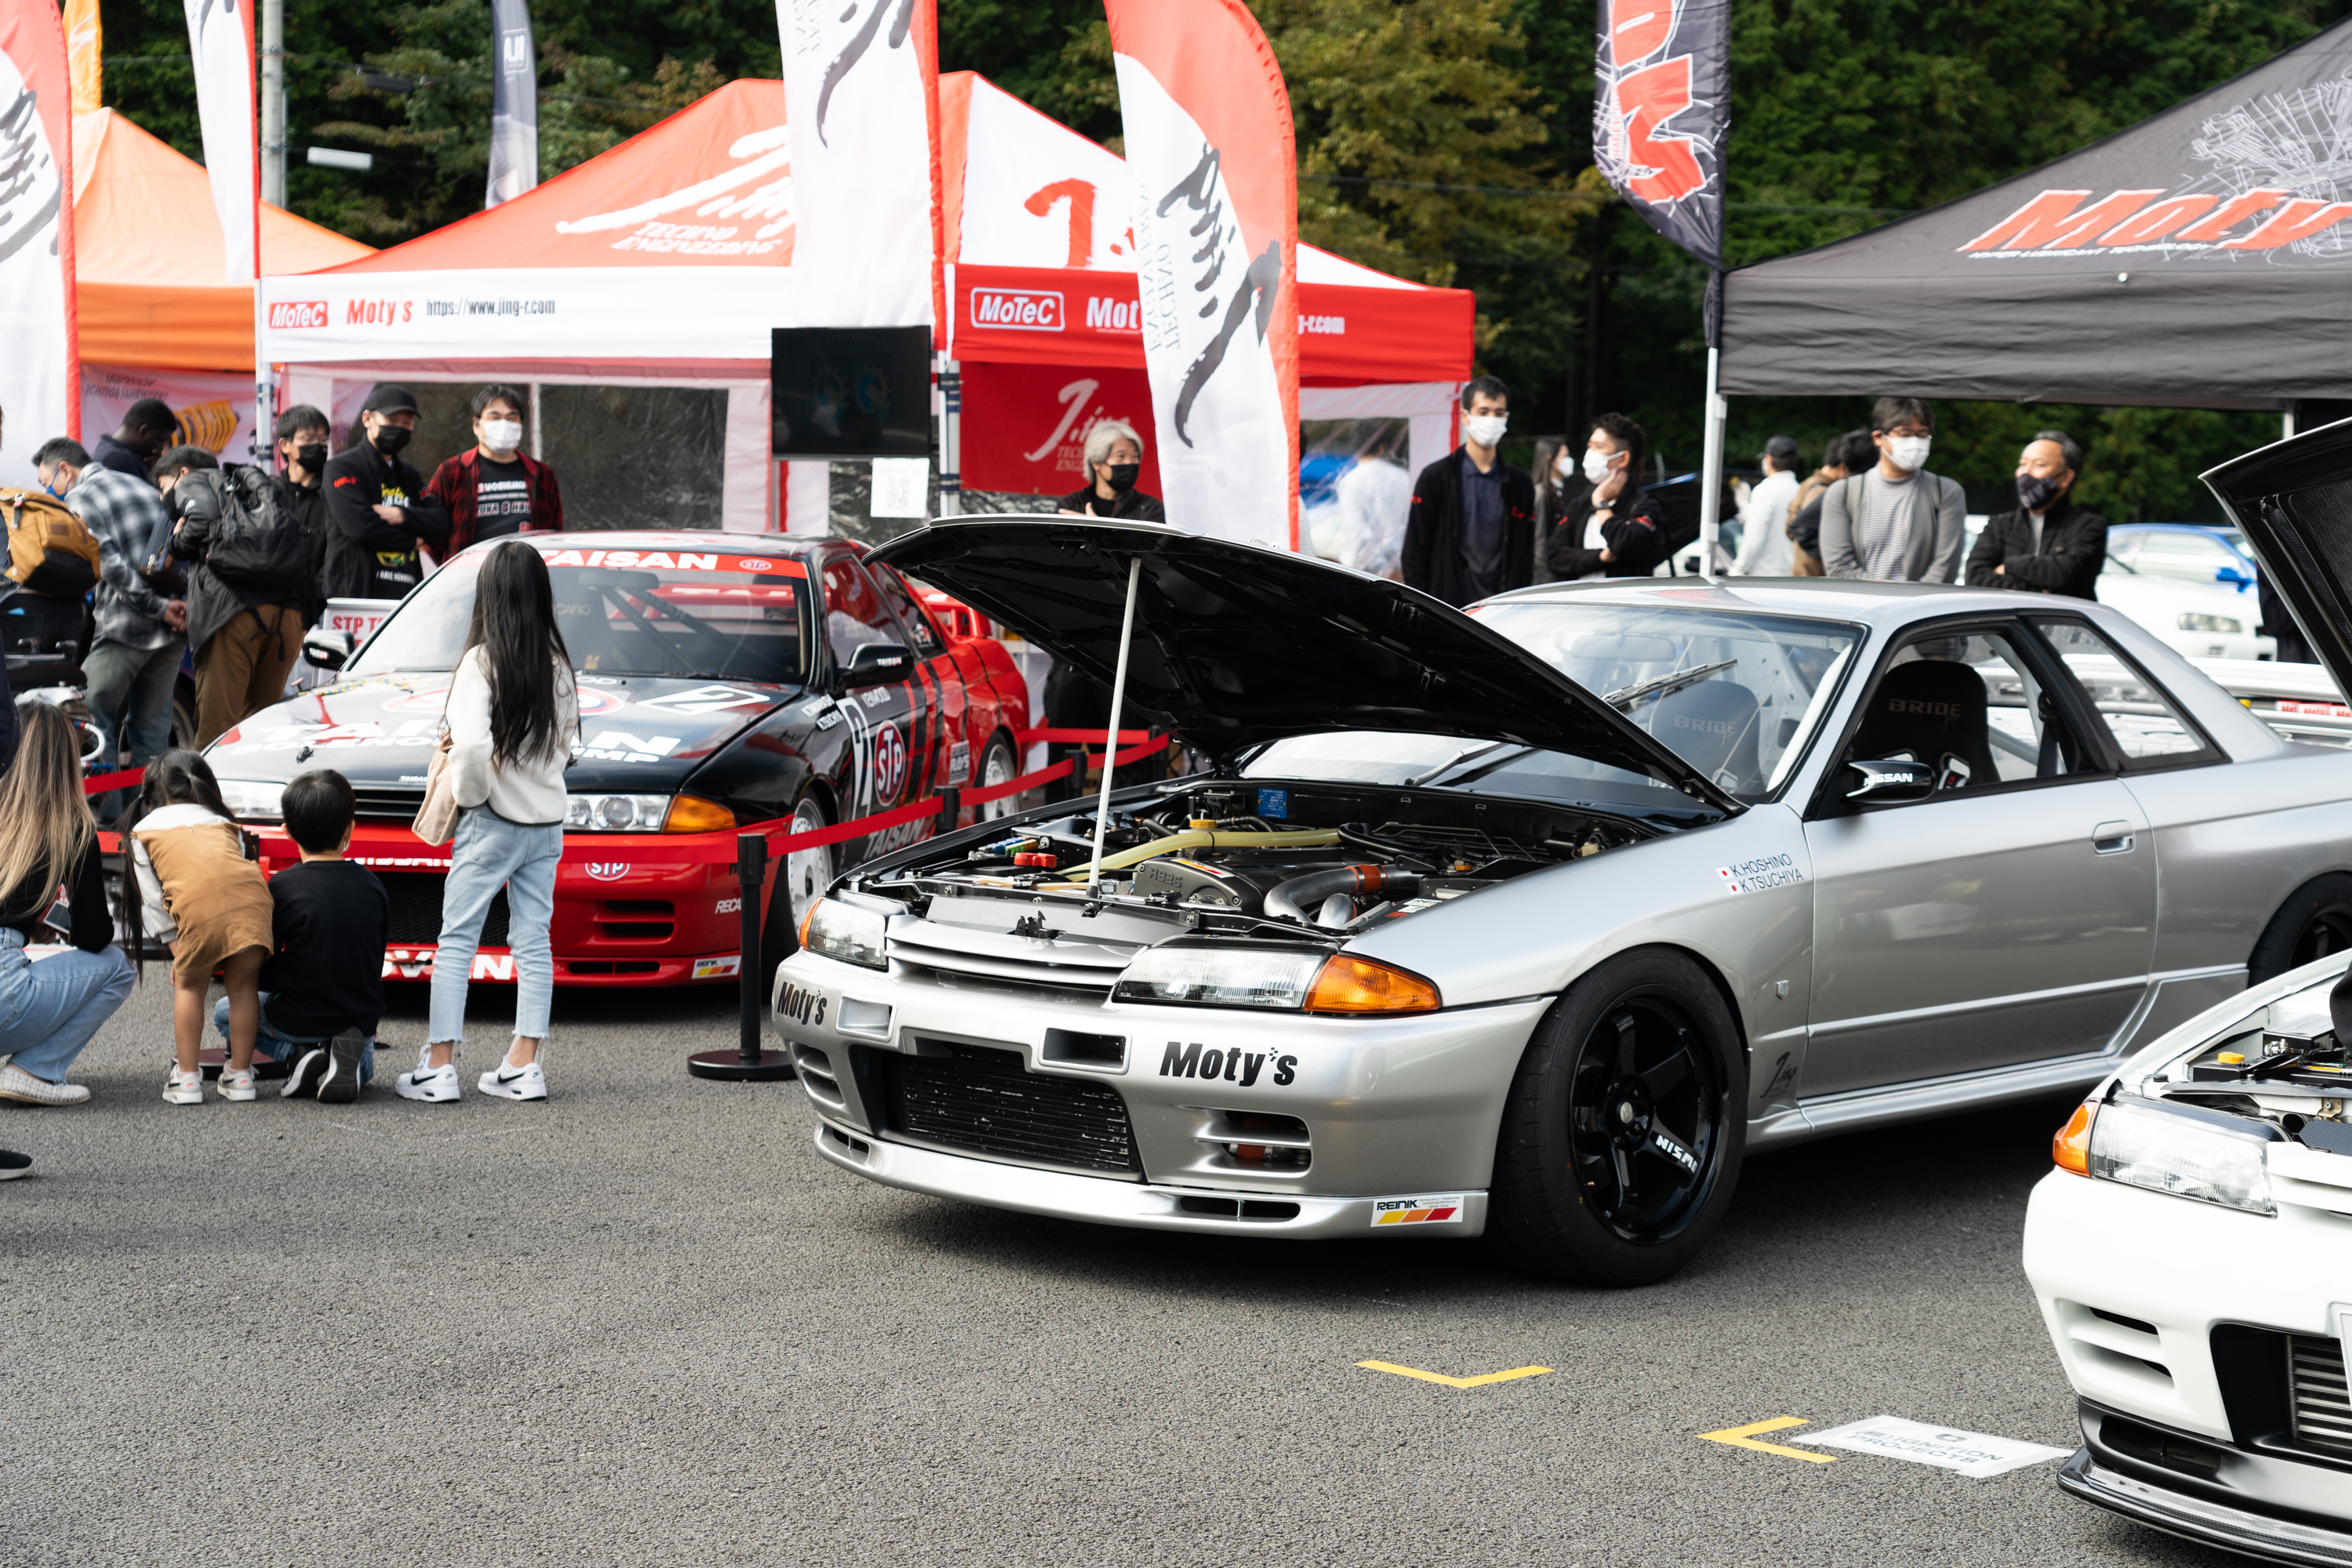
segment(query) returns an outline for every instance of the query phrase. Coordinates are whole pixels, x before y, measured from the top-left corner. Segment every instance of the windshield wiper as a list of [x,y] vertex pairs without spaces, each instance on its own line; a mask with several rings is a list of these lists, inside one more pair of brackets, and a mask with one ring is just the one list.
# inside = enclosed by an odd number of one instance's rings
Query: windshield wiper
[[1478,742],[1459,751],[1437,765],[1402,780],[1397,787],[1416,787],[1446,772],[1461,763],[1485,754],[1510,742]]
[[1646,699],[1666,695],[1737,666],[1738,659],[1735,658],[1715,663],[1694,667],[1637,682],[1607,694],[1601,700],[1622,711],[1630,711],[1633,707]]

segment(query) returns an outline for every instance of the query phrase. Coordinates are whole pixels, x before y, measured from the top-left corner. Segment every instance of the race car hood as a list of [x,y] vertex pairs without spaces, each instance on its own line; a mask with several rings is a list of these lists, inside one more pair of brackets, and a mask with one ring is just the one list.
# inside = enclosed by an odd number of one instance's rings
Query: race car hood
[[2352,420],[2319,428],[2253,451],[2208,471],[2202,477],[2253,546],[2266,582],[2277,589],[2302,629],[2315,657],[2328,668],[2342,690],[2352,686]]
[[[421,789],[432,749],[437,742],[450,677],[446,673],[417,672],[365,677],[322,688],[256,713],[225,734],[205,754],[219,777],[275,784],[311,768],[335,767],[358,788]],[[799,688],[712,679],[581,675],[582,746],[565,776],[572,792],[667,793],[750,725],[799,693]]]
[[1433,733],[1511,742],[1577,755],[1658,779],[1730,814],[1740,805],[1684,760],[1532,653],[1451,606],[1415,590],[1303,556],[1147,524],[1089,519],[995,518],[941,521],[881,547],[874,556],[951,594],[1109,686],[1117,667],[1129,561],[1141,562],[1127,690],[1129,703],[1222,763],[1254,745],[1289,736],[1349,730]]

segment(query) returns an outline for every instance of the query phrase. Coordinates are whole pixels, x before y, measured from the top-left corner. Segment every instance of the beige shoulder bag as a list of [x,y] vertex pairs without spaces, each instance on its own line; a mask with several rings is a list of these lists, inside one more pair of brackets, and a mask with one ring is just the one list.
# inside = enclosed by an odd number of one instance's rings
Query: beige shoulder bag
[[428,764],[424,798],[410,828],[420,840],[434,846],[452,841],[459,812],[449,769],[453,737],[445,730]]

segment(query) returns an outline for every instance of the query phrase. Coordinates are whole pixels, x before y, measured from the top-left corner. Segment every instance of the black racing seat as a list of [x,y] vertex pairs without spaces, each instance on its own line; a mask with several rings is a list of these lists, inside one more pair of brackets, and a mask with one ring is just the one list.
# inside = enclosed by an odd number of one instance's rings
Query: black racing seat
[[1847,755],[1853,760],[1883,760],[1906,755],[1937,770],[1939,780],[1949,780],[1955,761],[1966,768],[1965,779],[1939,784],[1939,789],[2000,783],[1988,738],[1988,702],[1982,676],[1972,666],[1946,660],[1921,659],[1900,664],[1888,670],[1868,700],[1862,722]]
[[1759,701],[1749,688],[1724,679],[1709,679],[1668,694],[1658,701],[1649,727],[1652,733],[1704,774],[1734,792],[1759,789]]

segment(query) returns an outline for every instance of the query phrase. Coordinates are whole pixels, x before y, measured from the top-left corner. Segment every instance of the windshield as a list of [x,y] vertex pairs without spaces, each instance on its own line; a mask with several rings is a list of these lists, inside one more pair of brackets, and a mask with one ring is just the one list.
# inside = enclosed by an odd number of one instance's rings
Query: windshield
[[[1750,802],[1769,797],[1785,783],[1824,719],[1839,679],[1863,638],[1861,628],[1843,624],[1708,609],[1524,601],[1481,605],[1479,618],[1600,697],[1738,799]],[[1281,741],[1251,759],[1247,774],[1463,788],[1475,792],[1612,806],[1643,815],[1688,812],[1695,803],[1657,780],[1579,757],[1521,746],[1433,735],[1351,731]]]
[[[541,548],[549,566],[559,626],[576,670],[615,677],[678,677],[797,684],[805,678],[808,588],[798,561],[718,552]],[[488,552],[467,552],[430,575],[381,627],[348,668],[351,675],[453,670],[463,650],[474,606],[476,575]]]

